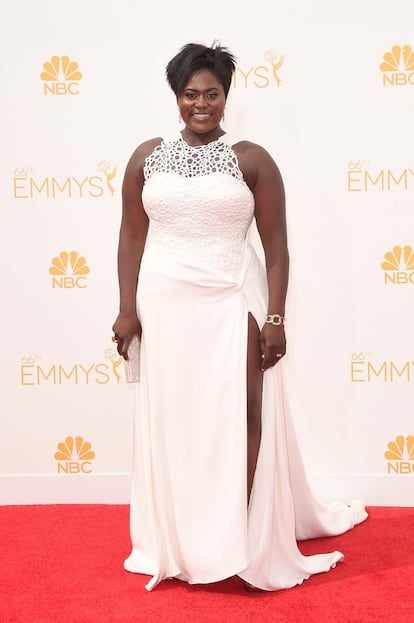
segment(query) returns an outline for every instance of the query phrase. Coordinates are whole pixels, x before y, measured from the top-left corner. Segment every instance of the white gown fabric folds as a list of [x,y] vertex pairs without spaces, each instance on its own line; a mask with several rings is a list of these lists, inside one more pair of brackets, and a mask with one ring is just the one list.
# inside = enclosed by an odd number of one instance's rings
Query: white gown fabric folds
[[297,540],[340,534],[367,518],[362,502],[322,504],[312,494],[305,475],[285,395],[282,362],[264,373],[262,412],[262,439],[250,502],[246,498],[247,449],[246,372],[248,312],[261,328],[267,309],[267,282],[264,268],[247,235],[254,215],[254,198],[244,179],[227,135],[204,146],[190,147],[179,135],[163,141],[146,160],[143,203],[151,224],[141,265],[137,296],[138,312],[142,323],[141,380],[137,387],[131,503],[131,528],[132,552],[123,565],[129,571],[153,576],[146,587],[149,591],[165,578],[178,578],[191,583],[209,583],[237,575],[257,587],[270,591],[294,586],[315,573],[327,571],[343,558],[341,551],[304,557],[297,548]]

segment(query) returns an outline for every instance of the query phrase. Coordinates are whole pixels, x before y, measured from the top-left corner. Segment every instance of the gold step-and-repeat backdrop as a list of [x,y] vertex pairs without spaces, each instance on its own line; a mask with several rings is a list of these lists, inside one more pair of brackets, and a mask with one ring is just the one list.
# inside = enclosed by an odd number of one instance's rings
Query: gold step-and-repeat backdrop
[[360,497],[374,505],[410,505],[414,503],[414,334],[413,329],[414,289],[414,8],[413,2],[300,0],[289,3],[273,0],[259,0],[251,6],[214,0],[196,7],[180,0],[174,3],[139,3],[134,0],[23,1],[9,5],[1,20],[2,97],[0,178],[2,283],[1,327],[0,503],[128,502],[135,388],[125,382],[124,366],[111,341],[111,328],[118,306],[116,254],[121,205],[121,180],[128,157],[139,143],[154,136],[170,135],[180,129],[175,98],[165,81],[164,66],[183,44],[192,41],[210,44],[217,38],[237,55],[238,62],[225,115],[225,129],[236,138],[257,141],[271,153],[281,169],[286,186],[291,265],[287,328],[289,351],[284,364],[293,416],[309,477],[316,492],[326,499]]

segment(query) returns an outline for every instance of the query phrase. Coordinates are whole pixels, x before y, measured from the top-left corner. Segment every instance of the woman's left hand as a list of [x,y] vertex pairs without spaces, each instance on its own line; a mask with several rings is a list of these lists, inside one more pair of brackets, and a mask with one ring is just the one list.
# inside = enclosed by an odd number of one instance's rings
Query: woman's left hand
[[260,334],[260,346],[262,359],[261,364],[261,370],[264,371],[278,363],[280,360],[286,353],[286,339],[283,325],[276,326],[266,322]]

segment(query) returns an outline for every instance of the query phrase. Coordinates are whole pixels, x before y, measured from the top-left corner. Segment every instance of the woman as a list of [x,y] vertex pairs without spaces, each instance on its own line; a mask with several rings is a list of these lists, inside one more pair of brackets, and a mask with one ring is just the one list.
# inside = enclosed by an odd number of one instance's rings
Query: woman
[[[264,148],[245,140],[234,144],[220,126],[235,65],[233,54],[223,47],[188,44],[167,64],[167,79],[175,94],[185,129],[174,137],[151,139],[138,147],[127,165],[123,186],[123,212],[119,244],[120,313],[113,326],[119,353],[125,357],[133,335],[141,335],[141,377],[136,424],[131,509],[132,553],[124,563],[127,570],[153,576],[146,589],[150,590],[164,578],[174,577],[193,583],[209,583],[238,574],[247,585],[270,591],[293,586],[314,573],[328,570],[344,557],[338,552],[304,558],[297,548],[296,539],[342,533],[367,516],[360,505],[336,504],[329,508],[318,503],[309,491],[285,402],[280,361],[287,349],[284,330],[288,264],[283,181],[276,165]],[[263,246],[266,268],[262,266],[249,240],[249,228],[256,225]]]

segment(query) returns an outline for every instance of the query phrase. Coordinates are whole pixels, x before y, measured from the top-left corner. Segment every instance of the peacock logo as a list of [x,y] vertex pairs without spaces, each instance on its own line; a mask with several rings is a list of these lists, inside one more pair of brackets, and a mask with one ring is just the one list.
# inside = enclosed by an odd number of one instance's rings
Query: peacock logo
[[77,61],[72,61],[68,55],[61,56],[53,55],[51,59],[43,64],[43,70],[40,75],[41,80],[43,81],[44,93],[46,95],[50,94],[55,95],[63,95],[67,94],[74,95],[79,95],[79,81],[83,78],[82,74],[79,70]]
[[40,76],[43,81],[57,81],[66,80],[70,81],[82,79],[82,75],[78,68],[78,63],[70,60],[69,56],[52,56],[50,61],[45,62],[43,66],[44,70]]
[[414,473],[414,435],[402,436],[404,435],[399,435],[387,444],[387,450],[384,454],[385,459],[388,461],[387,465],[389,474],[409,474]]
[[58,451],[54,455],[55,460],[57,461],[58,473],[67,473],[71,474],[88,473],[92,471],[91,467],[92,465],[91,461],[95,458],[95,453],[92,449],[92,444],[80,436],[75,437],[67,436],[64,441],[57,444]]
[[90,269],[86,263],[86,259],[75,251],[61,251],[59,256],[52,258],[51,265],[49,269],[49,274],[52,275],[52,288],[70,289],[77,288],[86,288],[86,275],[90,274]]
[[383,54],[383,61],[380,65],[380,69],[383,73],[383,86],[390,85],[395,86],[414,85],[414,52],[410,45],[394,45],[390,51]]
[[403,47],[396,45],[392,47],[391,51],[385,53],[383,56],[384,61],[381,63],[380,68],[383,72],[406,71],[414,70],[414,53],[410,45],[404,45]]
[[401,246],[395,245],[392,250],[385,253],[384,255],[385,261],[382,262],[381,267],[384,272],[384,283],[405,284],[409,283],[414,284],[414,253],[413,248],[409,245]]

